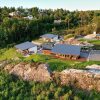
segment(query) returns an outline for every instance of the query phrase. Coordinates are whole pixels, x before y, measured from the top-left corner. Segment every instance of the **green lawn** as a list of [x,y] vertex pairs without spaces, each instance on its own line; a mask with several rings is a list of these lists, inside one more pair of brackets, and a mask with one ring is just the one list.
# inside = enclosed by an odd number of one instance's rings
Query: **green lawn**
[[24,59],[26,61],[30,61],[28,62],[32,61],[37,62],[48,63],[50,66],[51,70],[55,71],[54,70],[60,71],[64,69],[72,67],[74,64],[79,63],[81,62],[74,61],[70,61],[57,59],[47,55],[35,54],[33,55],[31,55],[31,56]]
[[65,40],[70,38],[74,38],[74,34],[67,34],[69,35],[65,35],[64,38]]
[[44,43],[44,42],[42,38],[38,38],[32,41],[35,41],[33,42]]
[[100,40],[90,40],[84,39],[80,39],[80,41],[84,41],[82,42],[86,41],[94,45],[93,48],[95,50],[100,50]]
[[49,60],[53,58],[52,57],[47,55],[39,54],[35,54],[31,55],[23,60],[25,61],[29,61],[30,63],[30,61],[39,62],[43,62],[44,63]]
[[34,54],[26,58],[22,57],[22,55],[17,52],[16,51],[14,48],[9,48],[11,49],[1,49],[0,52],[0,61],[5,60],[9,60],[13,59],[16,60],[17,58],[17,61],[19,57],[20,59],[20,60],[28,62],[35,62],[48,63],[50,67],[51,70],[54,71],[61,71],[67,68],[73,68],[80,69],[84,69],[87,65],[98,64],[100,65],[100,62],[92,62],[94,61],[88,62],[81,62],[75,61],[63,60],[54,58],[51,56],[39,54]]
[[4,48],[6,49],[1,49],[0,52],[0,61],[5,60],[16,59],[22,57],[22,55],[20,53],[16,52],[17,51],[13,48],[9,48],[11,49]]
[[65,60],[56,59],[50,56],[45,55],[33,54],[35,55],[31,55],[31,56],[24,59],[24,60],[29,62],[32,61],[37,62],[48,63],[50,67],[51,70],[54,71],[61,71],[67,68],[83,69],[88,65],[97,64],[99,64],[100,66],[100,62],[91,61],[89,62],[86,61],[84,62],[73,61]]
[[95,45],[100,45],[100,40],[92,40],[84,39],[80,39],[80,41],[84,41],[82,42],[86,41]]
[[67,68],[73,68],[75,64],[79,63],[81,62],[73,61],[66,61],[68,60],[64,61],[66,60],[55,59],[51,59],[46,62],[49,64],[49,65],[51,69],[51,70],[56,71],[61,71]]
[[100,45],[100,40],[90,40],[89,43],[91,43],[95,45]]

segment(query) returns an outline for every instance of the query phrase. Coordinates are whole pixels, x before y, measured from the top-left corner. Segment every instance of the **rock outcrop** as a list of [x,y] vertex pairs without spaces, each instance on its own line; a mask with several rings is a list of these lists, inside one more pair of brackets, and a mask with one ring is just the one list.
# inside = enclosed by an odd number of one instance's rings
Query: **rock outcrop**
[[[9,73],[17,76],[20,77],[25,80],[30,81],[47,82],[51,80],[59,82],[64,85],[68,85],[72,86],[86,90],[90,90],[89,91],[94,89],[95,90],[100,91],[100,66],[97,65],[87,66],[85,70],[71,69],[67,69],[61,72],[54,72],[52,73],[49,68],[48,64],[31,63],[28,63],[22,62],[20,63],[15,65],[11,64],[9,64],[4,67],[4,70],[8,71]],[[55,79],[59,79],[61,81],[59,81]]]
[[16,65],[10,65],[12,64],[7,65],[4,69],[9,72],[9,73],[20,77],[24,79],[25,80],[29,80],[27,81],[32,80],[42,82],[46,82],[51,80],[51,72],[47,64],[39,64],[31,63],[33,64],[28,63],[30,64],[26,63],[20,63]]
[[87,69],[95,69],[96,71],[96,69],[99,70],[100,70],[100,65],[98,65],[94,64],[90,66],[86,66]]
[[6,66],[6,65],[10,63],[10,61],[6,60],[8,61],[0,61],[0,68],[2,68]]
[[[100,91],[100,73],[92,72],[89,70],[83,70],[71,69],[67,69],[63,71],[60,73],[60,75],[61,83],[64,84],[74,86],[78,88],[80,88],[86,90],[91,90],[96,89],[94,90]],[[99,67],[100,69],[100,66]]]

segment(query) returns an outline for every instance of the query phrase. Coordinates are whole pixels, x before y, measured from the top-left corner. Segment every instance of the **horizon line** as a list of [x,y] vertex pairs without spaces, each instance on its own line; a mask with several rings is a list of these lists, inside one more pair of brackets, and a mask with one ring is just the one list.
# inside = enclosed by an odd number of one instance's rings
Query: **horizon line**
[[100,10],[100,9],[77,9],[73,10],[65,8],[41,8],[36,6],[32,7],[25,7],[21,6],[17,7],[11,6],[1,6],[0,8],[5,8],[3,7],[12,8],[14,7],[15,9],[23,7],[22,8],[24,9],[28,9],[35,8],[35,7],[39,9],[46,10],[53,10],[62,9],[68,11],[96,11]]

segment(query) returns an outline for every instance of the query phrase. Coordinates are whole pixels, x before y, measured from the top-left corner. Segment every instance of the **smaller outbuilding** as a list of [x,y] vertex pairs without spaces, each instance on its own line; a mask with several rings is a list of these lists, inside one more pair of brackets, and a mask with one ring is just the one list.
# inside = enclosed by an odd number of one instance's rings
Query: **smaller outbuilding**
[[54,24],[61,24],[62,20],[61,19],[59,20],[54,20]]
[[100,34],[96,34],[96,39],[100,40]]
[[50,55],[51,53],[52,48],[53,48],[55,43],[53,42],[48,42],[50,43],[46,43],[42,44],[42,53],[45,54]]
[[23,18],[25,19],[32,20],[33,18],[33,16],[31,15],[28,16]]
[[100,50],[91,50],[91,52],[90,52],[88,57],[87,60],[90,61],[100,61]]
[[31,42],[27,41],[27,42],[22,43],[15,46],[15,47],[17,50],[19,52],[25,55],[32,54],[33,53],[37,53],[37,45],[36,45]]
[[18,16],[22,14],[21,13],[20,11],[17,11],[9,13],[9,16],[12,17]]
[[58,37],[59,39],[58,35],[52,34],[45,34],[41,36],[40,36],[44,41],[49,42],[53,42],[59,40]]

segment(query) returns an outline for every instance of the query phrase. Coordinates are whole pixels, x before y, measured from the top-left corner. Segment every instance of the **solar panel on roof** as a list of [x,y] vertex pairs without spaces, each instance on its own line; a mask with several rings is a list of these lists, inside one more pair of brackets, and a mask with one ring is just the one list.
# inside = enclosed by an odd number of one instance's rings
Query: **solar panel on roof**
[[67,56],[67,54],[72,55],[80,55],[80,47],[78,46],[73,45],[61,44],[57,44],[57,46],[56,44],[52,50],[53,54],[54,53],[66,54]]
[[36,45],[28,41],[23,43],[22,43],[15,46],[17,49],[26,50],[35,46],[36,46]]
[[40,37],[46,38],[50,38],[51,39],[58,36],[59,35],[49,34],[45,34]]
[[94,50],[92,51],[91,51],[88,57],[89,60],[94,61],[100,61],[100,50]]
[[46,50],[44,49],[51,50],[53,48],[54,44],[55,43],[44,43],[42,46],[43,49]]

